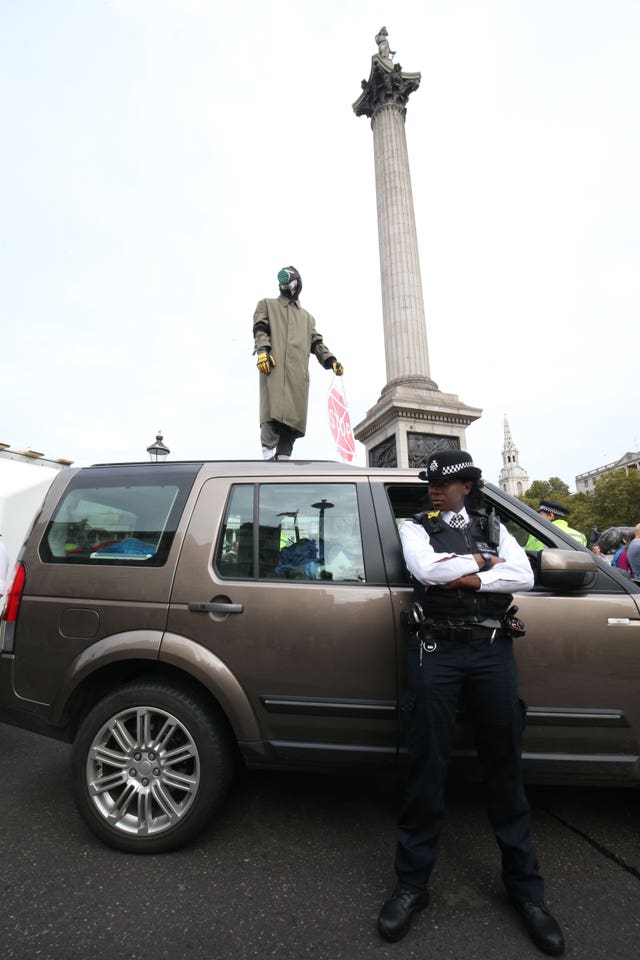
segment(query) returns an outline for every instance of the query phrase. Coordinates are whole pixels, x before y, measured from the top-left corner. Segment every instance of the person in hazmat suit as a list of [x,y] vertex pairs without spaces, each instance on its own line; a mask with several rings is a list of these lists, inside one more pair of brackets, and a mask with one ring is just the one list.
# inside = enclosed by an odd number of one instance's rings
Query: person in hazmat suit
[[253,319],[253,330],[257,367],[260,374],[260,398],[259,409],[262,452],[264,460],[285,460],[290,459],[295,440],[305,435],[307,418],[309,385],[308,358],[313,353],[324,368],[331,370],[339,377],[344,373],[343,368],[316,329],[314,317],[298,303],[303,281],[296,267],[289,266],[280,270],[277,276],[280,294],[276,299],[263,299],[258,302]]

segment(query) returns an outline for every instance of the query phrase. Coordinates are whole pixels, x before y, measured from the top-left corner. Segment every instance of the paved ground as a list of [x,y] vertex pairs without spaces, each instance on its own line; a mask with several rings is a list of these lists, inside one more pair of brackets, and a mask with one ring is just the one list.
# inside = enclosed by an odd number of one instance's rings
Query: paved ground
[[[193,847],[170,855],[140,858],[112,851],[93,839],[77,816],[69,794],[69,747],[0,725],[1,784],[0,950],[3,960],[179,960],[269,958],[280,960],[377,960],[438,957],[442,960],[524,960],[543,956],[522,935],[517,919],[506,904],[499,881],[497,852],[486,822],[477,786],[452,784],[439,864],[432,883],[432,904],[416,921],[405,941],[392,946],[379,941],[374,927],[378,910],[392,883],[394,821],[399,799],[397,785],[371,780],[351,780],[269,774],[248,774],[233,792],[222,815]],[[529,790],[534,809],[534,830],[550,906],[562,923],[568,943],[567,956],[587,960],[628,960],[638,955],[640,940],[640,796],[636,791],[539,788]]]

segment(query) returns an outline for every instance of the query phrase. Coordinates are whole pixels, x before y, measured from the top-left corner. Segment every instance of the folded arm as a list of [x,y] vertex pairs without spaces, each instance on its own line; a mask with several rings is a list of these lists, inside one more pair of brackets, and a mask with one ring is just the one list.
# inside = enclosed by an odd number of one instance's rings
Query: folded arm
[[489,592],[509,593],[530,590],[534,582],[533,573],[525,551],[501,524],[498,550],[499,560],[488,570],[480,572],[481,566],[473,554],[459,555],[448,553],[437,553],[432,547],[428,535],[422,526],[408,519],[402,526],[400,532],[406,566],[410,573],[420,582],[429,586],[452,586],[455,582],[465,578],[459,585],[463,587]]
[[467,574],[476,573],[478,566],[472,555],[459,556],[451,553],[436,553],[431,544],[428,535],[422,526],[410,520],[406,520],[400,529],[400,533],[405,561],[408,570],[418,581],[427,585],[444,585]]

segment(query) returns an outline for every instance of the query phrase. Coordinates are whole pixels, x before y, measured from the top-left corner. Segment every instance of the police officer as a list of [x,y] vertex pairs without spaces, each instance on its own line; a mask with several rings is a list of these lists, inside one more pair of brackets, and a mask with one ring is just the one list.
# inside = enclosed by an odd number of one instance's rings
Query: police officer
[[530,812],[521,777],[521,744],[525,708],[518,696],[517,675],[511,637],[524,629],[511,610],[512,592],[532,589],[534,579],[526,554],[484,502],[481,492],[481,473],[465,451],[441,451],[431,455],[421,479],[426,479],[433,510],[405,521],[400,532],[406,565],[416,585],[415,619],[424,621],[407,642],[407,690],[404,703],[410,765],[409,779],[397,829],[396,888],[379,913],[378,931],[385,940],[397,941],[407,933],[413,914],[428,905],[427,885],[436,859],[436,847],[444,813],[444,781],[454,733],[456,710],[462,692],[473,724],[477,751],[485,772],[489,816],[502,856],[502,878],[510,901],[521,917],[531,939],[544,952],[558,957],[565,950],[561,928],[543,906],[543,884],[529,830]]
[[[559,502],[546,499],[540,501],[538,513],[545,519],[557,526],[583,546],[587,546],[587,540],[585,535],[579,531],[570,527],[567,520],[570,513],[569,509]],[[545,548],[545,544],[530,534],[524,549],[538,551]]]

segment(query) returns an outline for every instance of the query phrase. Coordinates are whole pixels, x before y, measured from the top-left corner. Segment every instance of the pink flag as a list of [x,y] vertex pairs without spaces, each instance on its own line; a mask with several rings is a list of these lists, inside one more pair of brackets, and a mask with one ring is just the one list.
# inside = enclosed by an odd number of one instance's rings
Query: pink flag
[[337,386],[333,385],[328,395],[328,406],[330,429],[341,459],[346,462],[351,462],[355,454],[355,441],[346,404],[346,397],[338,390]]

